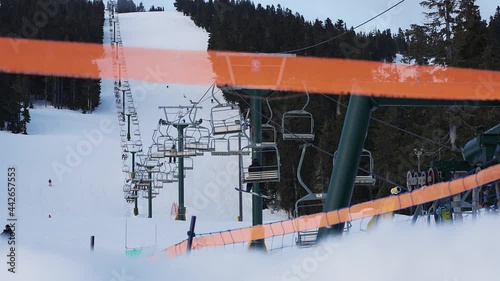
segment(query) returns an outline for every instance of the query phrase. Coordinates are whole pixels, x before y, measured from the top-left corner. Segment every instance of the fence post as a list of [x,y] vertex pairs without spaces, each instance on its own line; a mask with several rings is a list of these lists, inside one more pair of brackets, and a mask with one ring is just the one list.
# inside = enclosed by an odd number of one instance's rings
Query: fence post
[[191,251],[193,238],[195,237],[195,233],[194,231],[196,220],[196,216],[192,216],[191,219],[189,231],[187,233],[188,237],[187,250],[188,254]]
[[90,243],[91,252],[92,251],[94,251],[94,248],[95,236],[91,236]]

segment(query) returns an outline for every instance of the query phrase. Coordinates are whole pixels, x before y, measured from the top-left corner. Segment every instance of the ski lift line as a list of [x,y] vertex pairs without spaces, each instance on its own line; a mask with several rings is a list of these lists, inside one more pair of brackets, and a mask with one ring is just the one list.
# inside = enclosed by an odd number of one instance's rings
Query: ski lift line
[[288,51],[284,51],[274,54],[287,53],[294,53],[310,49],[324,44],[339,38],[349,33],[353,30],[357,29],[362,26],[370,22],[391,10],[406,1],[407,0],[402,0],[395,4],[378,14],[356,26],[351,29],[347,30],[341,34],[325,40],[321,42],[308,46]]
[[[425,137],[409,131],[384,121],[374,117],[369,117],[373,120],[376,121],[393,128],[401,131],[410,135],[421,139],[437,145],[450,150],[450,151],[454,151],[455,150],[451,147],[435,141],[431,139]],[[346,108],[348,106],[344,104],[328,96],[329,95],[322,94],[323,96],[340,105]]]
[[[322,148],[317,146],[306,140],[298,138],[297,141],[301,141],[305,144],[309,145],[314,148],[321,152],[326,154],[333,158],[334,154],[331,153]],[[375,173],[372,173],[373,176],[382,181],[392,185],[404,187],[404,185],[400,184],[397,183],[387,179]],[[279,124],[277,122],[271,121],[278,128],[283,129],[283,127]],[[367,173],[371,173],[365,169],[361,167],[357,167],[359,168],[357,169]],[[251,107],[251,106],[247,101],[243,100],[247,105]],[[290,134],[294,134],[288,130],[283,130],[289,133]],[[266,117],[262,114],[261,112],[261,116]],[[238,95],[240,94],[236,92],[234,92]]]

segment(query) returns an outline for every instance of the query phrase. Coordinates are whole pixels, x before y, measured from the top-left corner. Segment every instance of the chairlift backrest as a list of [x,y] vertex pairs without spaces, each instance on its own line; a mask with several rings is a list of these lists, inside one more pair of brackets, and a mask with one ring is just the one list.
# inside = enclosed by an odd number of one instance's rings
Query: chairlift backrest
[[302,140],[313,141],[315,137],[314,132],[314,120],[312,114],[304,110],[293,110],[295,111],[284,112],[282,119],[282,130],[283,140]]
[[[374,173],[374,163],[373,158],[371,152],[363,148],[362,153],[360,159],[360,164],[359,164],[362,169],[358,169],[357,174],[355,181],[356,186],[357,185],[375,185],[376,181],[376,180],[373,173]],[[335,165],[335,160],[337,156],[338,151],[337,150],[334,154],[333,159],[333,165]],[[367,169],[361,167],[367,164],[368,165]],[[366,172],[362,170],[367,170],[367,172]],[[368,163],[365,162],[368,161]]]
[[307,99],[305,105],[299,110],[294,110],[286,112],[282,115],[282,130],[283,140],[300,140],[313,141],[315,137],[314,132],[314,120],[313,115],[305,110],[309,102],[309,94],[306,89],[306,95]]

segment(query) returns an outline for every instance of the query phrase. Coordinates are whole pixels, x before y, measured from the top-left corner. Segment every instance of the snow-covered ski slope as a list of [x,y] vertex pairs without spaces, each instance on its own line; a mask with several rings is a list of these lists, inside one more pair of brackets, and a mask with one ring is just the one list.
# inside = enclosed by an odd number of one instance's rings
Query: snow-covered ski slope
[[[382,225],[371,234],[353,235],[335,243],[314,249],[285,249],[274,255],[258,255],[240,252],[241,246],[220,248],[216,251],[201,251],[196,255],[169,260],[160,257],[153,261],[141,258],[124,257],[125,247],[149,247],[159,250],[185,239],[189,222],[174,221],[170,216],[171,203],[177,201],[176,184],[166,187],[154,201],[154,219],[144,218],[147,204],[140,203],[140,218],[130,217],[130,205],[123,201],[120,140],[113,90],[113,81],[103,80],[102,105],[94,114],[86,115],[66,110],[56,110],[43,104],[35,104],[27,136],[0,132],[0,142],[3,148],[0,157],[0,221],[7,222],[7,167],[15,165],[17,172],[16,214],[19,219],[16,226],[16,274],[8,272],[7,246],[3,240],[0,247],[0,280],[80,281],[121,281],[178,279],[183,280],[332,280],[451,280],[479,280],[496,276],[498,218],[483,216],[477,222],[440,228],[406,228],[403,223]],[[219,175],[231,161],[231,157],[216,158],[206,155],[195,159],[194,170],[187,173],[186,190],[187,215],[198,215],[197,233],[230,229],[249,225],[250,195],[245,198],[245,222],[237,222],[237,171]],[[119,14],[121,33],[125,46],[134,46],[195,49],[202,50],[206,48],[207,34],[178,12]],[[148,91],[142,98],[134,94],[134,101],[137,105],[142,137],[145,148],[151,143],[150,138],[159,118],[163,117],[157,106],[189,104],[189,98],[196,102],[209,87],[155,84],[131,81],[132,93],[140,92],[141,87]],[[204,102],[200,118],[206,118],[211,102]],[[91,234],[96,236],[94,253],[89,252],[89,241]],[[104,41],[109,44],[109,25],[106,21]],[[265,213],[264,220],[273,220],[280,217]],[[207,188],[211,182],[221,187],[216,191]],[[53,187],[48,186],[48,178],[52,179]]]
[[[238,156],[213,156],[208,152],[201,156],[194,157],[194,170],[186,171],[185,188],[185,203],[187,207],[187,215],[196,215],[202,220],[219,220],[227,221],[236,220],[239,213],[239,204],[238,193],[233,189],[239,185]],[[158,83],[146,83],[142,81],[129,81],[137,110],[144,149],[149,147],[153,143],[152,132],[158,128],[159,118],[166,119],[164,111],[158,106],[192,106],[194,102],[199,107],[193,119],[203,119],[201,126],[211,130],[210,120],[212,108],[217,105],[217,101],[224,102],[221,92],[216,90],[214,99],[210,90],[211,85],[204,85],[200,86]],[[202,29],[197,27],[180,13],[170,11],[144,14],[138,13],[120,15],[120,30],[124,46],[134,47],[157,48],[176,50],[207,50],[208,34]],[[154,212],[160,216],[169,216],[172,203],[177,201],[177,183],[169,183],[161,192],[158,202],[154,208]],[[243,218],[247,221],[251,221],[251,196],[243,195]],[[143,72],[161,76],[176,69],[159,69],[156,65],[151,65]],[[168,134],[177,139],[177,130],[171,126]],[[265,220],[275,220],[284,216],[265,216]],[[235,114],[233,110],[222,117],[229,118]],[[232,143],[237,149],[237,138],[232,138]],[[169,109],[169,113],[175,113],[178,109]],[[207,58],[206,67],[211,67],[210,62]],[[250,161],[249,155],[244,162]],[[249,144],[243,140],[242,145]],[[167,117],[172,119],[172,114]],[[221,118],[221,114],[215,117]],[[160,130],[164,133],[164,127]],[[125,58],[127,53],[125,48]]]

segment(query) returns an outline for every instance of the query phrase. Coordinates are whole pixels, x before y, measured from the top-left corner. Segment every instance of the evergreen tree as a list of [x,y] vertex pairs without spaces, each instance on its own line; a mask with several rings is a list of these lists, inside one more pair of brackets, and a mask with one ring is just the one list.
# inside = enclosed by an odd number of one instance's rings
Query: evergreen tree
[[429,58],[430,48],[429,39],[426,33],[426,28],[423,26],[413,24],[410,29],[406,31],[406,41],[408,45],[408,49],[404,57],[404,61],[409,63],[414,60],[417,65],[427,65],[429,62]]
[[434,57],[436,64],[445,65],[452,59],[453,50],[452,49],[453,44],[452,35],[455,24],[455,18],[458,12],[458,0],[426,0],[419,3],[424,7],[430,10],[423,13],[429,21],[424,24],[427,35],[429,37],[428,42],[434,52],[427,55]]
[[137,7],[137,12],[146,12],[145,8],[142,2],[141,1]]
[[485,51],[484,57],[489,63],[487,66],[488,69],[496,70],[500,70],[500,7],[497,7],[496,12],[490,19],[488,27],[489,41],[489,45]]
[[460,11],[456,19],[457,23],[454,29],[454,37],[456,49],[455,52],[456,57],[454,57],[452,65],[462,67],[484,68],[486,63],[483,56],[485,49],[488,44],[488,31],[486,22],[481,19],[479,8],[475,3],[475,0],[461,0],[460,5]]
[[400,27],[398,30],[398,33],[394,35],[394,42],[397,52],[404,55],[405,54],[407,53],[408,49],[408,45],[406,41],[406,37],[404,32]]

